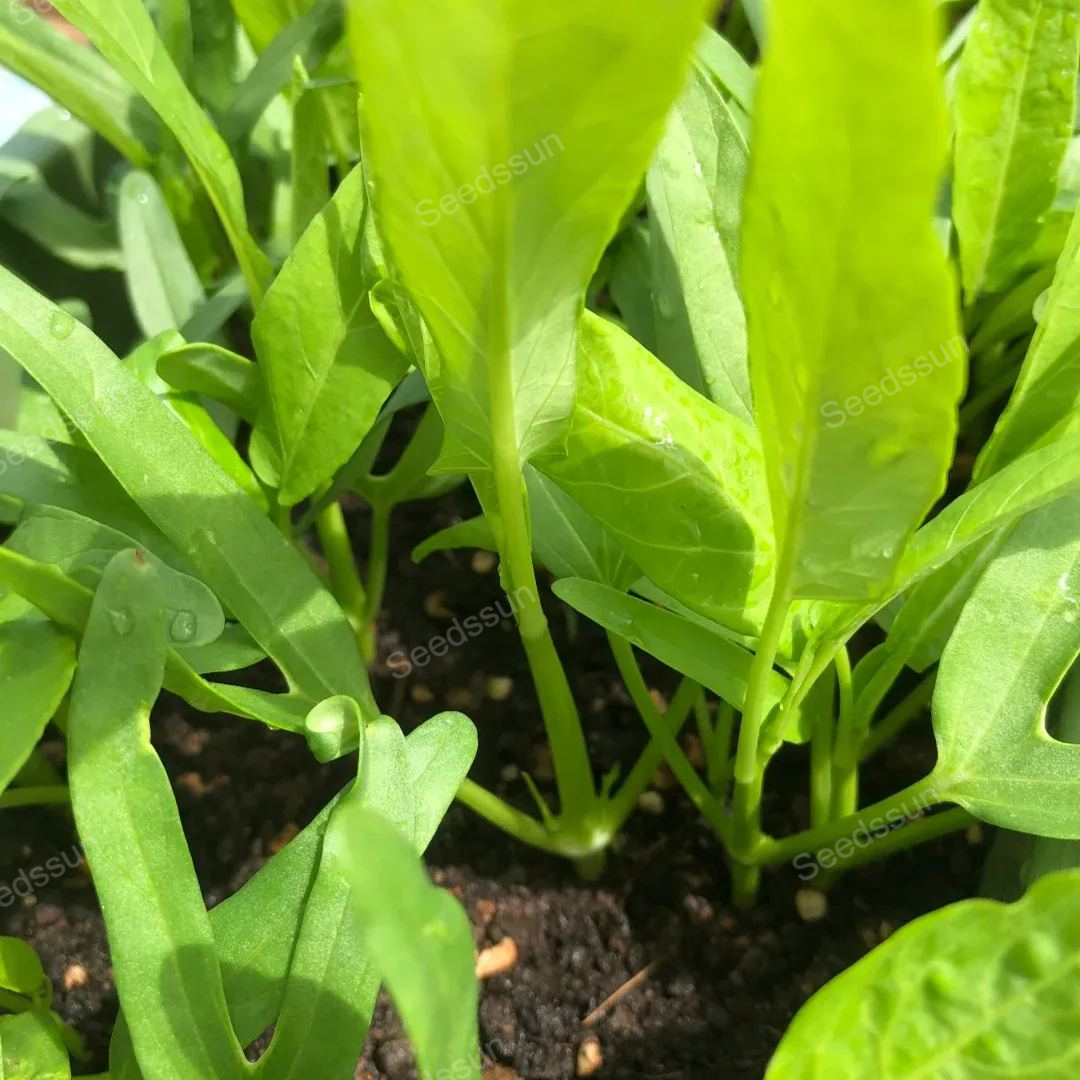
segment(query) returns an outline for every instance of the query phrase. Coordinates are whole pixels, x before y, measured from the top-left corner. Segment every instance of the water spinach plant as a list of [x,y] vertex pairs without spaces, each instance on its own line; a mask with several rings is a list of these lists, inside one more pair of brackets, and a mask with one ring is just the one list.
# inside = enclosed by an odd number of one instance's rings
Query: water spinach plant
[[[582,0],[158,4],[65,0],[64,14],[95,48],[72,42],[18,8],[0,11],[0,61],[43,87],[72,117],[50,114],[0,155],[2,217],[55,261],[123,276],[124,310],[67,301],[0,267],[0,345],[27,378],[6,367],[0,491],[12,532],[0,551],[0,672],[10,706],[0,736],[0,807],[71,803],[103,906],[122,1005],[110,1076],[351,1075],[379,980],[395,995],[428,1074],[478,1075],[469,933],[459,910],[424,880],[417,861],[453,796],[508,834],[593,873],[663,761],[717,834],[740,907],[753,905],[763,869],[791,863],[815,880],[980,821],[1053,843],[1080,840],[1075,742],[1060,723],[1059,688],[1080,654],[1079,187],[1074,172],[1080,16],[1075,0],[981,0],[948,33],[935,0],[781,0],[743,5],[736,46],[710,28],[706,0]],[[463,545],[497,552],[555,764],[557,807],[525,776],[535,815],[466,779],[476,739],[466,718],[444,713],[407,737],[381,711],[369,682],[398,506],[468,482],[480,512],[419,545],[414,558]],[[162,767],[148,739],[148,710],[163,687],[201,712],[236,715],[306,739],[319,762],[356,754],[357,781],[237,895],[207,915]],[[946,908],[828,987],[794,1026],[771,1071],[794,1076],[821,1014],[860,1008],[865,987],[942,936],[958,949],[925,984],[925,1002],[993,966],[995,936],[1017,936],[1003,969],[1030,989],[1067,975],[1075,876],[1040,881],[1016,908]],[[597,778],[574,694],[547,622],[538,564],[559,600],[599,626],[649,737],[638,760]],[[924,779],[867,805],[860,768],[931,706],[938,759]],[[769,767],[781,751],[806,758],[810,811],[806,830],[775,838],[763,821]],[[1022,1011],[974,1055],[1025,1063],[1054,1057],[1059,1033],[1025,1043]],[[106,166],[80,169],[78,194],[58,195],[33,150],[43,136],[77,163],[104,140]],[[40,1006],[0,1020],[0,1036],[61,1054],[57,1025]],[[821,1047],[825,1069],[867,1070],[860,1023]],[[372,510],[366,574],[358,567],[342,506],[357,496]],[[907,1076],[940,1051],[898,1035],[882,1075]],[[638,663],[642,651],[682,679],[663,714]],[[66,781],[34,749],[50,722],[68,739]],[[955,1076],[976,1058],[955,1057],[962,1015],[934,1029]],[[414,418],[404,450],[385,468],[388,432],[403,415]],[[250,678],[220,680],[269,659],[286,690]],[[242,1049],[277,1021],[269,1050],[252,1066]],[[692,720],[705,757],[696,768],[679,735]]]

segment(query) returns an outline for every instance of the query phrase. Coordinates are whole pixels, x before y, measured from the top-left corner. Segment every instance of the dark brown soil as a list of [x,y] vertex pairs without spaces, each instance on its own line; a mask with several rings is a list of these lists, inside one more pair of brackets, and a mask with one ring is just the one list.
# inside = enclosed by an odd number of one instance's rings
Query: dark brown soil
[[[657,779],[658,813],[637,813],[598,883],[582,883],[568,864],[525,849],[455,806],[428,855],[435,879],[466,903],[481,949],[511,936],[519,949],[516,966],[482,984],[481,1033],[492,1063],[485,1080],[569,1080],[586,1037],[599,1040],[601,1080],[690,1080],[759,1078],[787,1023],[808,996],[906,921],[974,891],[983,853],[977,837],[953,836],[851,874],[834,887],[825,920],[810,924],[799,919],[793,898],[801,883],[790,868],[767,876],[758,909],[747,916],[733,912],[717,842],[663,772]],[[384,659],[398,649],[412,649],[501,597],[491,562],[465,553],[435,556],[420,568],[410,564],[409,551],[425,535],[474,509],[461,490],[437,503],[403,508],[395,521],[394,556],[374,682],[381,706],[410,728],[446,707],[460,709],[476,719],[482,748],[472,776],[527,808],[518,768],[525,768],[549,791],[550,772],[528,675],[512,625],[506,622],[403,679],[390,674]],[[232,893],[348,780],[348,762],[320,769],[300,741],[247,723],[197,715],[167,697],[156,711],[155,741],[174,781],[194,859],[210,905]],[[96,1056],[86,1070],[101,1069],[116,1002],[103,929],[86,872],[78,866],[0,912],[0,933],[25,937],[40,953],[57,989],[57,1008],[86,1036]],[[553,605],[550,616],[582,708],[597,769],[631,759],[642,742],[639,723],[613,670],[602,635]],[[75,835],[65,813],[37,810],[2,814],[0,885],[62,853],[76,863]],[[395,1080],[412,1077],[409,1049],[392,1011],[381,1003],[357,1077]],[[806,761],[798,750],[783,754],[770,777],[769,827],[781,833],[804,825]],[[925,772],[932,749],[918,732],[869,771],[867,798],[894,791]],[[642,971],[633,988],[588,1025],[587,1016]],[[513,679],[513,692],[501,702],[489,695],[489,679]],[[366,548],[364,510],[351,514],[361,553]]]

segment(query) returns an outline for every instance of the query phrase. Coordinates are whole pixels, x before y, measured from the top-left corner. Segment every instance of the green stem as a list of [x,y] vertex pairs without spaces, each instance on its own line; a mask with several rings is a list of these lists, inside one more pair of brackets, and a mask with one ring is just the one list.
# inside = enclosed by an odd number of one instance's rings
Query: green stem
[[931,672],[901,701],[880,721],[871,729],[860,750],[860,759],[865,760],[896,738],[906,726],[928,708],[932,700],[937,673]]
[[367,621],[367,597],[359,572],[340,503],[334,502],[327,505],[316,518],[316,531],[330,571],[330,588],[349,620],[364,651],[365,659],[371,661],[373,641],[370,626]]
[[[646,703],[638,700],[645,683],[626,685],[642,718],[650,732],[650,742],[613,798],[609,800],[606,817],[612,835],[617,834],[633,811],[639,797],[646,789],[661,762],[670,756],[663,743],[652,733],[654,723],[665,732],[665,742],[668,748],[673,744],[677,747],[677,737],[701,693],[699,686],[687,677],[682,682],[666,713],[662,717],[645,690]],[[640,681],[640,672],[631,654],[631,661]],[[686,760],[686,766],[693,773],[693,767]]]
[[833,878],[841,872],[868,862],[886,858],[900,851],[968,827],[978,820],[963,808],[954,808],[929,815],[925,815],[915,819],[878,837],[870,837],[870,842],[861,847],[853,843],[853,850],[849,852],[832,851],[836,860],[827,872],[830,886]]
[[[729,702],[719,701],[716,718],[712,732],[712,742],[707,748],[708,773],[707,778],[709,788],[722,803],[726,799],[728,786],[732,776],[733,765],[731,751],[731,745],[735,724],[735,708]],[[704,709],[704,694],[700,700]]]
[[68,787],[61,785],[41,787],[10,788],[0,795],[0,810],[36,806],[51,806],[70,805],[70,793]]
[[794,861],[799,856],[813,853],[824,848],[831,848],[838,840],[851,837],[856,831],[877,828],[872,823],[879,818],[883,822],[902,819],[939,802],[935,790],[937,778],[932,774],[905,789],[851,815],[779,840],[765,840],[754,854],[754,861],[761,866],[772,866]]
[[759,740],[768,710],[768,685],[780,644],[790,602],[787,588],[783,584],[790,576],[789,568],[781,567],[777,575],[778,586],[773,596],[750,671],[737,747],[734,775],[732,854],[735,861],[732,866],[734,899],[737,906],[744,908],[751,905],[756,894],[759,877],[753,865],[755,850],[762,840],[760,816],[764,768],[759,759]]
[[812,828],[826,825],[832,816],[832,760],[834,720],[830,709],[823,709],[815,721],[811,739],[810,754],[810,818]]
[[861,741],[861,736],[856,724],[850,659],[846,647],[840,647],[835,658],[838,692],[838,714],[837,733],[833,756],[832,785],[832,818],[842,818],[854,812],[858,804],[858,747]]
[[457,800],[491,824],[525,844],[552,854],[564,855],[569,853],[563,850],[541,822],[518,810],[473,781],[464,780],[456,793]]
[[518,450],[509,342],[502,304],[495,303],[492,336],[492,412],[495,488],[502,539],[500,551],[514,604],[515,616],[532,674],[553,759],[561,811],[569,831],[586,831],[597,801],[595,783],[580,718],[566,674],[556,650],[540,600],[532,554],[525,492]]
[[370,530],[370,546],[366,582],[365,626],[370,629],[377,624],[387,583],[390,521],[393,508],[392,504],[374,503],[372,507],[372,518]]
[[652,738],[658,743],[669,766],[693,803],[714,828],[723,843],[728,844],[730,840],[729,823],[719,802],[715,799],[682,750],[674,736],[667,728],[647,689],[630,644],[609,631],[608,640],[620,674]]

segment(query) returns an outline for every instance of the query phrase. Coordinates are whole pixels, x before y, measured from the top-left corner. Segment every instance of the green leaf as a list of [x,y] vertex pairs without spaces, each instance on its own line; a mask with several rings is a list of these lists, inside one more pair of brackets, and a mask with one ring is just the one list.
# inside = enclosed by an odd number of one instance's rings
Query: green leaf
[[[887,593],[866,605],[823,605],[814,627],[814,635],[842,641],[887,604],[964,554],[980,541],[1016,523],[1021,518],[1076,491],[1080,482],[1080,436],[1072,436],[1028,453],[966,492],[920,529],[904,553],[899,570]],[[951,583],[964,574],[962,567],[948,570],[943,579],[925,585],[928,618],[942,596],[948,598]]]
[[386,984],[416,1049],[419,1074],[433,1076],[448,1068],[465,1080],[479,1080],[481,1063],[478,1051],[477,998],[472,930],[460,903],[429,883],[411,845],[390,822],[359,801],[348,801],[337,807],[326,837],[324,859],[351,882],[351,901],[360,920],[363,944],[373,966]]
[[239,417],[249,422],[254,422],[262,387],[262,376],[257,365],[248,359],[219,346],[202,342],[169,349],[162,353],[157,363],[157,374],[175,390],[202,395],[221,402]]
[[30,614],[7,618],[5,609],[0,608],[0,688],[0,700],[4,701],[5,716],[0,728],[0,792],[4,791],[26,763],[67,692],[74,672],[75,656],[73,643],[50,624]]
[[420,563],[436,552],[455,550],[463,548],[476,548],[495,552],[498,547],[488,518],[481,516],[458,522],[439,531],[412,549],[411,557],[414,562]]
[[[196,709],[209,713],[223,712],[259,721],[273,728],[299,733],[304,732],[304,721],[314,702],[297,692],[274,694],[238,686],[214,684],[199,677],[178,652],[171,650],[168,655],[165,679],[165,687],[183,698]],[[54,566],[45,565],[14,552],[10,547],[0,547],[0,583],[36,607],[66,632],[81,637],[87,622],[93,593]]]
[[1077,430],[1077,402],[1080,398],[1080,350],[1075,346],[1080,335],[1080,214],[1079,210],[1074,218],[1067,243],[1059,261],[1046,304],[1008,405],[977,461],[974,478],[982,479],[1027,451]]
[[[405,9],[390,0],[362,0],[352,6],[351,42],[362,84],[365,143],[381,229],[394,263],[439,346],[439,361],[425,360],[425,373],[448,428],[442,467],[475,474],[491,473],[498,455],[505,473],[565,436],[574,390],[574,337],[587,285],[645,169],[666,112],[682,84],[686,62],[706,6],[701,0],[674,0],[661,8],[644,0],[613,6],[603,0],[555,0],[539,7],[521,2],[479,6],[466,0],[428,0]],[[555,67],[562,73],[555,85],[549,76]]]
[[443,712],[429,719],[406,738],[405,747],[409,780],[413,793],[414,841],[417,852],[422,853],[427,847],[451,805],[458,789],[467,775],[477,752],[477,732],[471,721],[461,713]]
[[88,442],[147,515],[188,558],[198,575],[281,668],[293,687],[313,703],[338,693],[348,693],[376,715],[357,642],[344,616],[305,559],[195,441],[185,426],[90,332],[6,271],[0,268],[0,342],[78,424]]
[[68,722],[72,803],[107,926],[119,993],[137,1052],[148,1075],[179,1078],[238,1077],[246,1074],[246,1063],[231,1028],[210,924],[181,826],[169,778],[149,741],[149,711],[161,688],[167,658],[163,597],[154,569],[133,552],[123,552],[110,563],[94,601],[80,653]]
[[[306,900],[313,885],[332,804],[238,891],[212,910],[210,916],[219,951],[234,1030],[243,1046],[253,1042],[278,1016]],[[408,779],[413,789],[417,854],[428,843],[471,762],[476,743],[475,729],[461,714],[445,713],[428,720],[404,740]],[[135,1080],[140,1075],[133,1061],[122,1017],[109,1052],[112,1080]]]
[[76,268],[88,270],[122,270],[124,265],[113,225],[109,222],[92,216],[52,190],[38,167],[24,160],[16,160],[0,155],[0,218],[56,258]]
[[221,121],[221,131],[228,142],[236,142],[249,133],[270,103],[292,78],[295,59],[299,57],[308,70],[319,66],[343,32],[342,0],[318,0],[311,8],[283,27],[259,58],[240,86]]
[[956,133],[953,210],[959,240],[965,292],[970,302],[980,293],[1000,291],[1022,269],[1057,192],[1058,175],[1073,128],[1080,47],[1080,14],[1074,0],[980,0],[978,15],[973,23],[958,67],[954,108]]
[[578,384],[565,455],[545,454],[535,465],[618,540],[629,557],[652,581],[697,612],[734,629],[756,634],[768,602],[773,545],[761,443],[755,430],[689,388],[622,330],[598,317],[586,314],[579,329]]
[[121,181],[117,197],[120,238],[126,264],[126,281],[133,309],[143,334],[148,338],[182,327],[206,301],[202,284],[187,252],[159,187],[148,173],[130,171]]
[[755,409],[765,448],[775,525],[784,562],[780,575],[794,597],[869,598],[885,590],[907,540],[943,491],[953,448],[965,367],[949,269],[931,225],[946,156],[945,106],[936,66],[937,18],[931,0],[824,1],[776,0],[770,6],[770,35],[755,105],[753,152],[744,215],[742,288],[747,309]]
[[986,569],[963,611],[941,660],[932,707],[939,759],[934,775],[936,792],[993,824],[1038,835],[1080,839],[1080,745],[1060,743],[1046,732],[1046,706],[1080,652],[1080,495],[1073,495],[1026,517],[1014,530],[1000,556]]
[[290,158],[291,197],[289,206],[292,242],[297,244],[306,230],[330,198],[330,183],[325,142],[319,120],[322,115],[321,90],[312,86],[306,67],[298,59],[294,65],[292,88],[292,124],[293,136]]
[[974,899],[945,907],[906,926],[818,992],[797,1014],[767,1070],[767,1080],[825,1080],[840,1076],[873,1076],[879,1080],[905,1080],[924,1077],[988,1080],[992,1077],[1038,1076],[1039,1080],[1068,1080],[1076,1074],[1080,1057],[1075,1038],[1077,965],[1080,954],[1080,871],[1045,878],[1014,906]]
[[[91,586],[96,586],[107,565],[118,552],[139,547],[131,537],[72,512],[50,508],[37,510],[25,517],[8,542],[9,549],[36,560],[58,567],[71,576]],[[181,569],[174,567],[144,546],[143,553],[154,565],[164,594],[170,641],[176,646],[208,646],[222,635],[225,623],[221,605],[207,586]]]
[[362,169],[356,168],[304,234],[272,286],[253,323],[252,336],[266,382],[266,403],[272,414],[260,426],[272,425],[282,455],[279,499],[284,506],[294,506],[330,479],[347,461],[375,421],[385,400],[407,369],[408,363],[386,336],[367,303],[372,277],[362,249],[367,207]]
[[59,104],[90,126],[134,164],[143,168],[152,162],[154,154],[150,147],[157,133],[139,115],[138,100],[118,74],[97,54],[72,40],[44,19],[35,17],[21,5],[10,4],[0,9],[0,63],[39,87]]
[[756,73],[734,46],[709,26],[702,29],[696,45],[696,59],[698,64],[733,100],[747,114],[752,113],[754,96],[756,89]]
[[718,87],[696,67],[667,124],[647,180],[658,355],[684,380],[743,421],[752,422],[745,318],[737,280],[742,196],[749,156],[748,145]]
[[[753,654],[730,640],[681,615],[594,582],[570,578],[556,582],[552,589],[558,597],[588,618],[710,690],[740,711],[744,705]],[[789,686],[789,679],[774,670],[769,676],[766,697],[770,709],[783,698]],[[793,741],[803,742],[810,732],[802,732],[802,715],[797,709],[791,718],[790,734]]]
[[28,1008],[37,1005],[48,1008],[52,1001],[52,988],[34,949],[20,938],[0,937],[0,988],[25,999]]
[[640,571],[626,555],[617,541],[587,512],[550,479],[528,464],[525,475],[531,513],[534,549],[537,559],[557,578],[582,578],[625,591],[640,577]]
[[260,304],[271,277],[271,267],[248,230],[242,186],[236,165],[225,143],[184,82],[158,37],[149,13],[140,0],[65,0],[64,15],[94,43],[108,62],[149,104],[175,137],[215,207],[243,274],[254,305]]
[[0,1016],[0,1075],[5,1080],[70,1080],[71,1072],[68,1054],[64,1046],[59,1027],[50,1014],[37,1010],[14,1016]]

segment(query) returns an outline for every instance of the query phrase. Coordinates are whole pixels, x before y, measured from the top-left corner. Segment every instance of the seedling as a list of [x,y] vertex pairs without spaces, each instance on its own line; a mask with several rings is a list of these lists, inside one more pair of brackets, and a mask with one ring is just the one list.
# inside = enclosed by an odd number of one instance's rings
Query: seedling
[[[1076,186],[1071,171],[1080,17],[1071,0],[1051,19],[1040,4],[985,0],[946,37],[933,0],[781,0],[743,5],[737,48],[704,26],[705,0],[554,0],[546,5],[322,0],[293,22],[272,6],[235,5],[257,63],[235,53],[237,21],[219,6],[162,5],[157,26],[140,0],[67,0],[63,11],[97,48],[93,53],[12,12],[0,14],[0,58],[42,86],[120,156],[107,180],[83,173],[93,212],[51,201],[32,159],[15,155],[0,192],[23,197],[28,233],[72,265],[123,268],[136,332],[111,317],[96,332],[6,268],[0,271],[0,345],[29,376],[0,440],[0,491],[15,530],[0,552],[0,663],[15,705],[0,755],[0,807],[72,800],[80,832],[101,842],[91,861],[110,931],[125,1014],[115,1053],[145,1070],[181,1026],[200,1032],[198,1076],[250,1071],[240,1050],[278,1017],[276,1040],[259,1068],[343,1076],[362,1025],[318,1039],[336,1008],[368,1010],[375,977],[357,962],[361,946],[413,1022],[426,1069],[474,1045],[460,914],[425,885],[415,862],[452,795],[507,833],[593,872],[664,759],[719,837],[740,906],[753,904],[762,870],[790,862],[824,886],[839,871],[980,821],[1048,839],[1078,840],[1076,746],[1049,733],[1045,710],[1080,651],[1080,470]],[[376,703],[367,675],[387,581],[394,507],[469,482],[482,512],[417,548],[491,547],[514,612],[554,760],[557,808],[527,778],[537,816],[463,779],[473,748],[464,718],[443,719],[448,757],[414,768],[407,741]],[[358,753],[359,779],[334,809],[262,873],[307,884],[283,914],[281,962],[254,1006],[245,1005],[255,879],[222,916],[205,914],[162,773],[145,735],[146,708],[163,686],[206,713],[231,713],[305,738],[321,762]],[[555,578],[554,595],[601,627],[649,738],[639,760],[598,780],[541,600],[537,562]],[[939,760],[925,779],[868,806],[860,791],[861,765],[931,706]],[[783,838],[766,833],[761,813],[769,764],[787,746],[808,746],[809,828]],[[326,924],[346,911],[357,948],[317,977],[318,1001],[300,989],[325,959]],[[656,707],[634,650],[646,651],[683,678],[665,715]],[[417,986],[404,928],[435,925],[433,989]],[[372,508],[366,573],[357,564],[341,502],[352,493]],[[70,789],[33,750],[50,720],[68,732]],[[283,675],[283,694],[212,678],[266,659]],[[410,408],[422,416],[396,465],[380,470],[393,418]],[[148,820],[161,836],[127,887],[121,873]],[[121,792],[101,781],[112,744],[130,779]],[[692,716],[706,764],[695,769],[679,737]],[[401,889],[394,912],[379,902],[374,872]],[[173,992],[188,1009],[161,1027]],[[305,538],[314,529],[323,560],[313,565]]]

